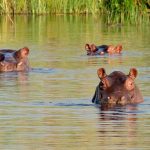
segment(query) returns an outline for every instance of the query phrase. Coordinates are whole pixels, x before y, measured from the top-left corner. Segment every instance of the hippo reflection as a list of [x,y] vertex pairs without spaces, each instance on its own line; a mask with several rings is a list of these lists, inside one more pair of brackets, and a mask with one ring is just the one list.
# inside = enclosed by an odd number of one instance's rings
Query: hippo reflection
[[27,47],[23,47],[25,48],[22,48],[18,50],[4,49],[0,50],[0,72],[15,71],[28,71],[29,69],[29,64],[28,60],[29,50]]
[[106,73],[104,68],[100,68],[97,72],[99,79],[100,77],[100,82],[98,86],[97,85],[96,90],[92,100],[93,103],[99,104],[102,106],[112,106],[121,105],[132,104],[136,104],[142,102],[143,102],[143,98],[138,87],[135,85],[134,80],[137,76],[138,71],[134,68],[131,68],[128,75],[126,75],[123,73],[119,71],[115,71],[108,75]]

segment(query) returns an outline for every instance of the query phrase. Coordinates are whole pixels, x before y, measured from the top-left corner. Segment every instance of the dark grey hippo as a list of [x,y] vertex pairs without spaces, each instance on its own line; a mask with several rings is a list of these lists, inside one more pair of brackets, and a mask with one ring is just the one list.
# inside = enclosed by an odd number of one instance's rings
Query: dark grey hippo
[[139,89],[136,85],[134,81],[137,76],[138,73],[136,69],[135,68],[131,68],[128,75],[125,74],[119,71],[115,71],[107,75],[104,68],[100,68],[97,72],[99,79],[100,77],[100,82],[96,88],[95,93],[92,100],[93,103],[99,104],[102,106],[116,106],[121,106],[129,104],[137,104],[143,102],[143,98]]
[[27,47],[25,47],[18,50],[4,49],[2,49],[0,51],[0,72],[18,71],[28,71],[30,69],[28,60],[29,50]]

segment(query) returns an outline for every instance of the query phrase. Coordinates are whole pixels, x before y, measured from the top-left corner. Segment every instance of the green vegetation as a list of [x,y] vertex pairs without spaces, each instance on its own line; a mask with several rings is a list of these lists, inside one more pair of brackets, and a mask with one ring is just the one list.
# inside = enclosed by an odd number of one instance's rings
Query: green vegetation
[[100,14],[104,14],[108,16],[107,21],[107,23],[110,23],[114,21],[118,23],[122,23],[125,19],[130,20],[135,20],[139,18],[139,16],[144,16],[148,15],[148,11],[150,10],[150,0],[0,0],[0,14],[51,14]]
[[114,21],[115,22],[119,23],[123,23],[125,21],[135,22],[138,23],[148,19],[144,19],[149,17],[148,11],[148,7],[150,7],[150,0],[149,1],[148,3],[148,0],[106,0],[104,5],[107,12],[108,17],[107,18],[107,22],[110,23]]

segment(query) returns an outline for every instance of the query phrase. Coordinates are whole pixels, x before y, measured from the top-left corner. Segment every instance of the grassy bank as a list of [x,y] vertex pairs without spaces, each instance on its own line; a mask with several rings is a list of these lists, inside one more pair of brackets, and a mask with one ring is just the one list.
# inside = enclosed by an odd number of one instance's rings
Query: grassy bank
[[126,19],[130,20],[131,19],[136,19],[140,16],[144,16],[148,14],[148,9],[150,6],[150,0],[0,0],[0,13],[3,14],[54,14],[101,14],[105,14],[109,16],[107,21],[110,22],[110,20],[114,20],[114,19],[118,22],[122,22],[122,20]]

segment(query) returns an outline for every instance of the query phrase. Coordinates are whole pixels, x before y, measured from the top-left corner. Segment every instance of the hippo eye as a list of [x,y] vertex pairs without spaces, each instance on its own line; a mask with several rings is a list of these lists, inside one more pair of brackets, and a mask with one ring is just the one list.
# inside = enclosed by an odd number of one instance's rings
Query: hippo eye
[[122,83],[123,81],[124,83],[124,79],[122,78],[117,79],[120,80],[118,81]]

